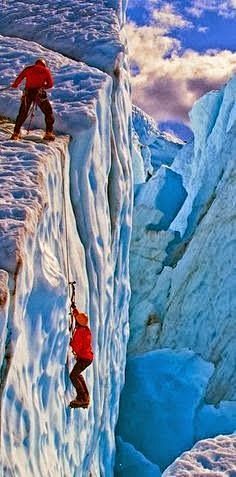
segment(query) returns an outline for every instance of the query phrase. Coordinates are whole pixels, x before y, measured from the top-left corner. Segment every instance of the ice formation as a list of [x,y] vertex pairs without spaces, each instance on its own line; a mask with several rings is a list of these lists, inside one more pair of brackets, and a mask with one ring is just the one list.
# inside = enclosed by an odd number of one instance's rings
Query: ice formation
[[[157,465],[163,470],[182,452],[191,448],[197,440],[234,432],[236,427],[235,378],[236,349],[235,342],[235,276],[234,261],[235,237],[235,171],[234,158],[236,146],[235,125],[235,112],[236,80],[234,76],[222,90],[210,93],[196,103],[191,113],[194,132],[194,141],[181,147],[169,168],[182,179],[175,183],[173,174],[169,187],[170,202],[165,201],[165,210],[161,207],[163,190],[158,179],[163,163],[151,179],[135,187],[134,216],[130,258],[131,287],[130,328],[129,355],[126,380],[122,396],[118,430],[119,439],[131,445],[151,463]],[[185,366],[185,350],[190,350],[199,367],[199,377]],[[183,197],[180,206],[170,221],[169,212],[174,210],[170,200]],[[199,394],[192,408],[189,400],[196,386]],[[186,378],[189,391],[179,379],[179,372],[175,371],[177,362],[181,363],[179,367],[182,381]],[[190,408],[192,413],[185,425],[184,420]],[[166,356],[166,363],[158,364],[161,356]],[[179,412],[183,414],[178,424]],[[164,190],[168,187],[164,180]]]
[[[42,56],[46,58],[55,78],[55,87],[50,95],[56,116],[55,128],[61,137],[52,145],[45,145],[41,140],[43,121],[40,113],[35,117],[30,135],[18,144],[8,140],[12,126],[5,124],[1,134],[1,179],[4,185],[1,191],[1,245],[0,259],[1,305],[2,423],[1,432],[2,450],[1,463],[4,476],[56,476],[75,475],[112,476],[115,452],[114,431],[117,418],[120,390],[124,380],[125,355],[128,336],[128,308],[129,294],[128,255],[131,230],[132,200],[132,176],[130,150],[131,116],[129,79],[126,67],[125,46],[122,30],[125,13],[125,1],[103,0],[82,2],[7,2],[1,7],[0,30],[1,51],[0,82],[2,87],[10,83],[23,66]],[[67,407],[73,391],[68,379],[68,370],[65,366],[69,340],[65,229],[65,207],[67,216],[70,275],[78,284],[77,303],[90,314],[95,356],[94,365],[85,372],[93,402],[88,411],[71,410]],[[0,114],[14,120],[19,104],[19,92],[8,90],[0,96]],[[63,206],[63,186],[65,190],[65,203]],[[4,258],[11,252],[9,262]]]
[[185,453],[178,459],[163,473],[163,477],[223,477],[228,476],[232,477],[236,475],[236,435],[231,435],[229,436],[219,436],[216,438],[198,442],[191,451]]
[[132,111],[132,119],[134,130],[139,140],[140,144],[141,152],[146,170],[152,172],[148,166],[148,161],[149,157],[153,170],[155,171],[163,164],[170,166],[172,163],[176,155],[182,148],[184,143],[173,134],[165,132],[161,132],[157,127],[153,119],[136,106],[133,106]]
[[[151,118],[134,106],[131,119],[130,89],[124,32],[126,0],[9,1],[2,3],[0,21],[0,87],[6,86],[25,65],[42,56],[46,58],[55,78],[55,87],[50,94],[56,117],[55,127],[59,136],[54,144],[48,145],[42,141],[43,116],[36,114],[30,135],[18,144],[9,141],[12,124],[4,120],[0,124],[1,153],[0,176],[0,283],[1,423],[1,464],[4,477],[41,476],[112,477],[115,451],[114,431],[118,415],[119,396],[123,384],[128,335],[129,259],[133,200],[132,175],[135,181],[132,248],[130,258],[132,287],[130,356],[128,362],[118,426],[116,475],[120,477],[156,477],[183,452],[190,449],[196,441],[221,434],[231,434],[236,428],[235,384],[235,343],[233,339],[235,300],[232,271],[235,222],[235,178],[233,167],[235,144],[235,77],[220,91],[210,93],[197,103],[191,115],[195,135],[194,142],[185,145],[173,136],[159,131]],[[65,214],[67,218],[70,277],[78,282],[78,305],[89,313],[94,342],[95,362],[85,373],[92,400],[89,410],[70,411],[67,406],[73,393],[68,377],[67,357],[69,338]],[[18,91],[7,90],[0,95],[0,115],[15,119],[20,100]],[[189,453],[192,468],[198,472],[198,463],[204,464],[203,445],[210,456],[213,441],[208,441],[194,450]],[[165,471],[166,475],[178,474],[190,459],[186,454]],[[214,461],[225,452],[220,449]],[[226,461],[230,473],[232,462]],[[223,448],[224,440],[215,445]],[[222,472],[217,466],[212,472]],[[73,358],[68,356],[69,368]]]

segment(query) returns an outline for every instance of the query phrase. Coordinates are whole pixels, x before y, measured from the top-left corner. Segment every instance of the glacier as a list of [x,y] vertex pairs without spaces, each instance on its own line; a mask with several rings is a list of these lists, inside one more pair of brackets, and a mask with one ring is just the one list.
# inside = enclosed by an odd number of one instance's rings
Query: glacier
[[[24,130],[24,140],[16,144],[8,140],[13,125],[3,121],[1,145],[4,149],[2,177],[11,178],[12,188],[8,189],[8,178],[4,183],[2,194],[1,238],[3,245],[0,255],[1,281],[3,288],[1,292],[1,332],[2,417],[1,436],[2,447],[1,466],[4,476],[66,475],[89,476],[112,475],[115,451],[114,430],[117,419],[120,391],[124,381],[126,347],[129,333],[128,318],[129,287],[128,258],[132,218],[131,112],[129,77],[126,55],[125,35],[122,30],[125,17],[125,1],[104,1],[96,2],[7,2],[2,7],[0,19],[1,62],[0,85],[5,87],[25,65],[42,56],[46,58],[55,78],[55,86],[50,95],[56,117],[55,127],[59,136],[54,145],[45,145],[41,139],[43,123],[40,114],[35,116],[29,136]],[[66,262],[67,249],[69,261],[69,278],[77,282],[77,301],[80,308],[89,312],[95,355],[94,365],[85,372],[92,403],[88,411],[67,409],[73,390],[68,378],[68,371],[72,363],[72,355],[67,356],[69,339],[68,326],[69,307]],[[0,115],[12,119],[16,117],[19,100],[17,91],[8,90],[0,95]],[[10,253],[11,259],[7,264],[4,256]]]
[[[233,256],[235,241],[235,77],[220,91],[211,92],[198,101],[190,114],[195,139],[186,145],[172,134],[160,132],[152,119],[131,103],[127,44],[124,29],[126,0],[24,1],[7,0],[0,8],[0,88],[8,85],[25,65],[42,56],[46,58],[55,78],[55,87],[50,93],[56,118],[57,140],[51,145],[42,140],[44,123],[40,114],[36,114],[29,134],[19,143],[9,141],[19,104],[19,91],[8,90],[0,94],[1,187],[0,196],[0,248],[1,470],[3,477],[67,476],[82,477],[149,477],[187,475],[191,472],[221,476],[224,471],[235,472],[235,461],[230,458],[236,425],[235,386],[235,306]],[[73,395],[68,373],[74,362],[69,349],[69,310],[68,279],[77,280],[76,298],[78,306],[89,313],[96,361],[85,373],[92,401],[88,410],[69,410],[68,404]],[[223,472],[217,462],[222,460]],[[127,344],[128,356],[125,375]]]
[[[167,155],[166,164],[163,150],[159,166],[148,181],[135,185],[132,238],[130,253],[131,298],[130,307],[130,334],[125,385],[122,393],[119,419],[117,429],[118,446],[116,476],[122,475],[123,457],[124,450],[121,444],[133,446],[138,458],[139,452],[150,465],[158,466],[163,475],[192,475],[185,466],[169,466],[182,453],[191,449],[196,442],[202,439],[215,438],[220,434],[230,435],[236,429],[235,375],[235,330],[235,279],[234,254],[236,237],[235,208],[235,132],[236,118],[235,113],[236,79],[235,75],[221,90],[211,92],[196,102],[190,114],[194,133],[194,140],[180,147],[170,164],[169,160],[169,142],[166,143]],[[142,138],[148,144],[149,129],[152,143],[155,129],[143,112],[136,111],[136,123],[147,125]],[[198,375],[185,364],[186,353],[192,353],[192,360],[199,365]],[[212,466],[212,475],[222,475],[219,469]],[[231,462],[229,469],[234,476],[235,468]],[[163,168],[171,174],[162,174]],[[180,201],[173,217],[174,208]],[[185,388],[184,379],[189,389]],[[194,389],[197,394],[193,397]]]

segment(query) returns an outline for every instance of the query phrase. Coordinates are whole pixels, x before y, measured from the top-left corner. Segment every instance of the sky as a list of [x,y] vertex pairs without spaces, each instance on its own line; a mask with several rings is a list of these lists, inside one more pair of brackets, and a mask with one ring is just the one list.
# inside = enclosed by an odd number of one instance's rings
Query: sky
[[188,114],[196,100],[208,91],[219,88],[227,82],[236,70],[236,0],[175,0],[171,1],[159,0],[129,0],[127,14],[127,31],[132,78],[133,103],[137,105],[156,120],[161,130],[173,131],[183,139],[188,141],[191,136],[190,122]]

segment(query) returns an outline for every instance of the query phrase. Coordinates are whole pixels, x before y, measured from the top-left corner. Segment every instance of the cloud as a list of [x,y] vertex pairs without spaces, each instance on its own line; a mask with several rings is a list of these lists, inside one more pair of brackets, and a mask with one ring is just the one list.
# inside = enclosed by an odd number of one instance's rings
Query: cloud
[[153,10],[153,15],[154,23],[159,27],[164,29],[166,33],[170,32],[173,29],[182,29],[189,28],[193,27],[192,23],[185,18],[180,14],[176,12],[172,4],[165,3],[165,4]]
[[199,33],[205,33],[210,29],[206,26],[199,26],[197,30]]
[[158,121],[176,120],[189,124],[188,113],[196,99],[211,89],[216,89],[226,82],[236,69],[236,53],[229,51],[214,51],[210,50],[202,53],[192,50],[183,51],[180,41],[162,33],[162,27],[158,28],[151,26],[138,27],[133,24],[127,24],[127,32],[131,62],[135,62],[138,69],[138,74],[132,78],[133,102],[150,114]]
[[228,18],[232,18],[236,17],[236,0],[192,0],[190,7],[186,8],[186,11],[191,15],[199,18],[201,16],[206,12],[214,12],[223,17]]
[[163,0],[143,0],[143,2],[140,0],[129,0],[128,5],[128,11],[138,13],[139,22],[143,24],[149,25],[156,26],[161,29],[165,32],[169,32],[174,29],[190,28],[193,26],[191,22],[184,17],[181,13],[177,12],[173,4],[173,3]]

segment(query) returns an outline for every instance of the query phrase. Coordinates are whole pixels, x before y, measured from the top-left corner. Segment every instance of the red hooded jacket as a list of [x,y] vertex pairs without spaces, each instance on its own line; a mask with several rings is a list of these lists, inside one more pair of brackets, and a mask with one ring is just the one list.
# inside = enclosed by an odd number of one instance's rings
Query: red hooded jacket
[[77,326],[74,331],[70,344],[74,353],[76,354],[77,358],[79,358],[87,360],[93,360],[92,341],[92,337],[91,332],[88,326],[83,326],[77,325]]
[[54,83],[50,70],[45,66],[41,64],[35,64],[25,68],[17,77],[11,86],[16,89],[24,79],[26,80],[25,87],[28,89],[38,89],[42,88],[47,89],[52,87]]

